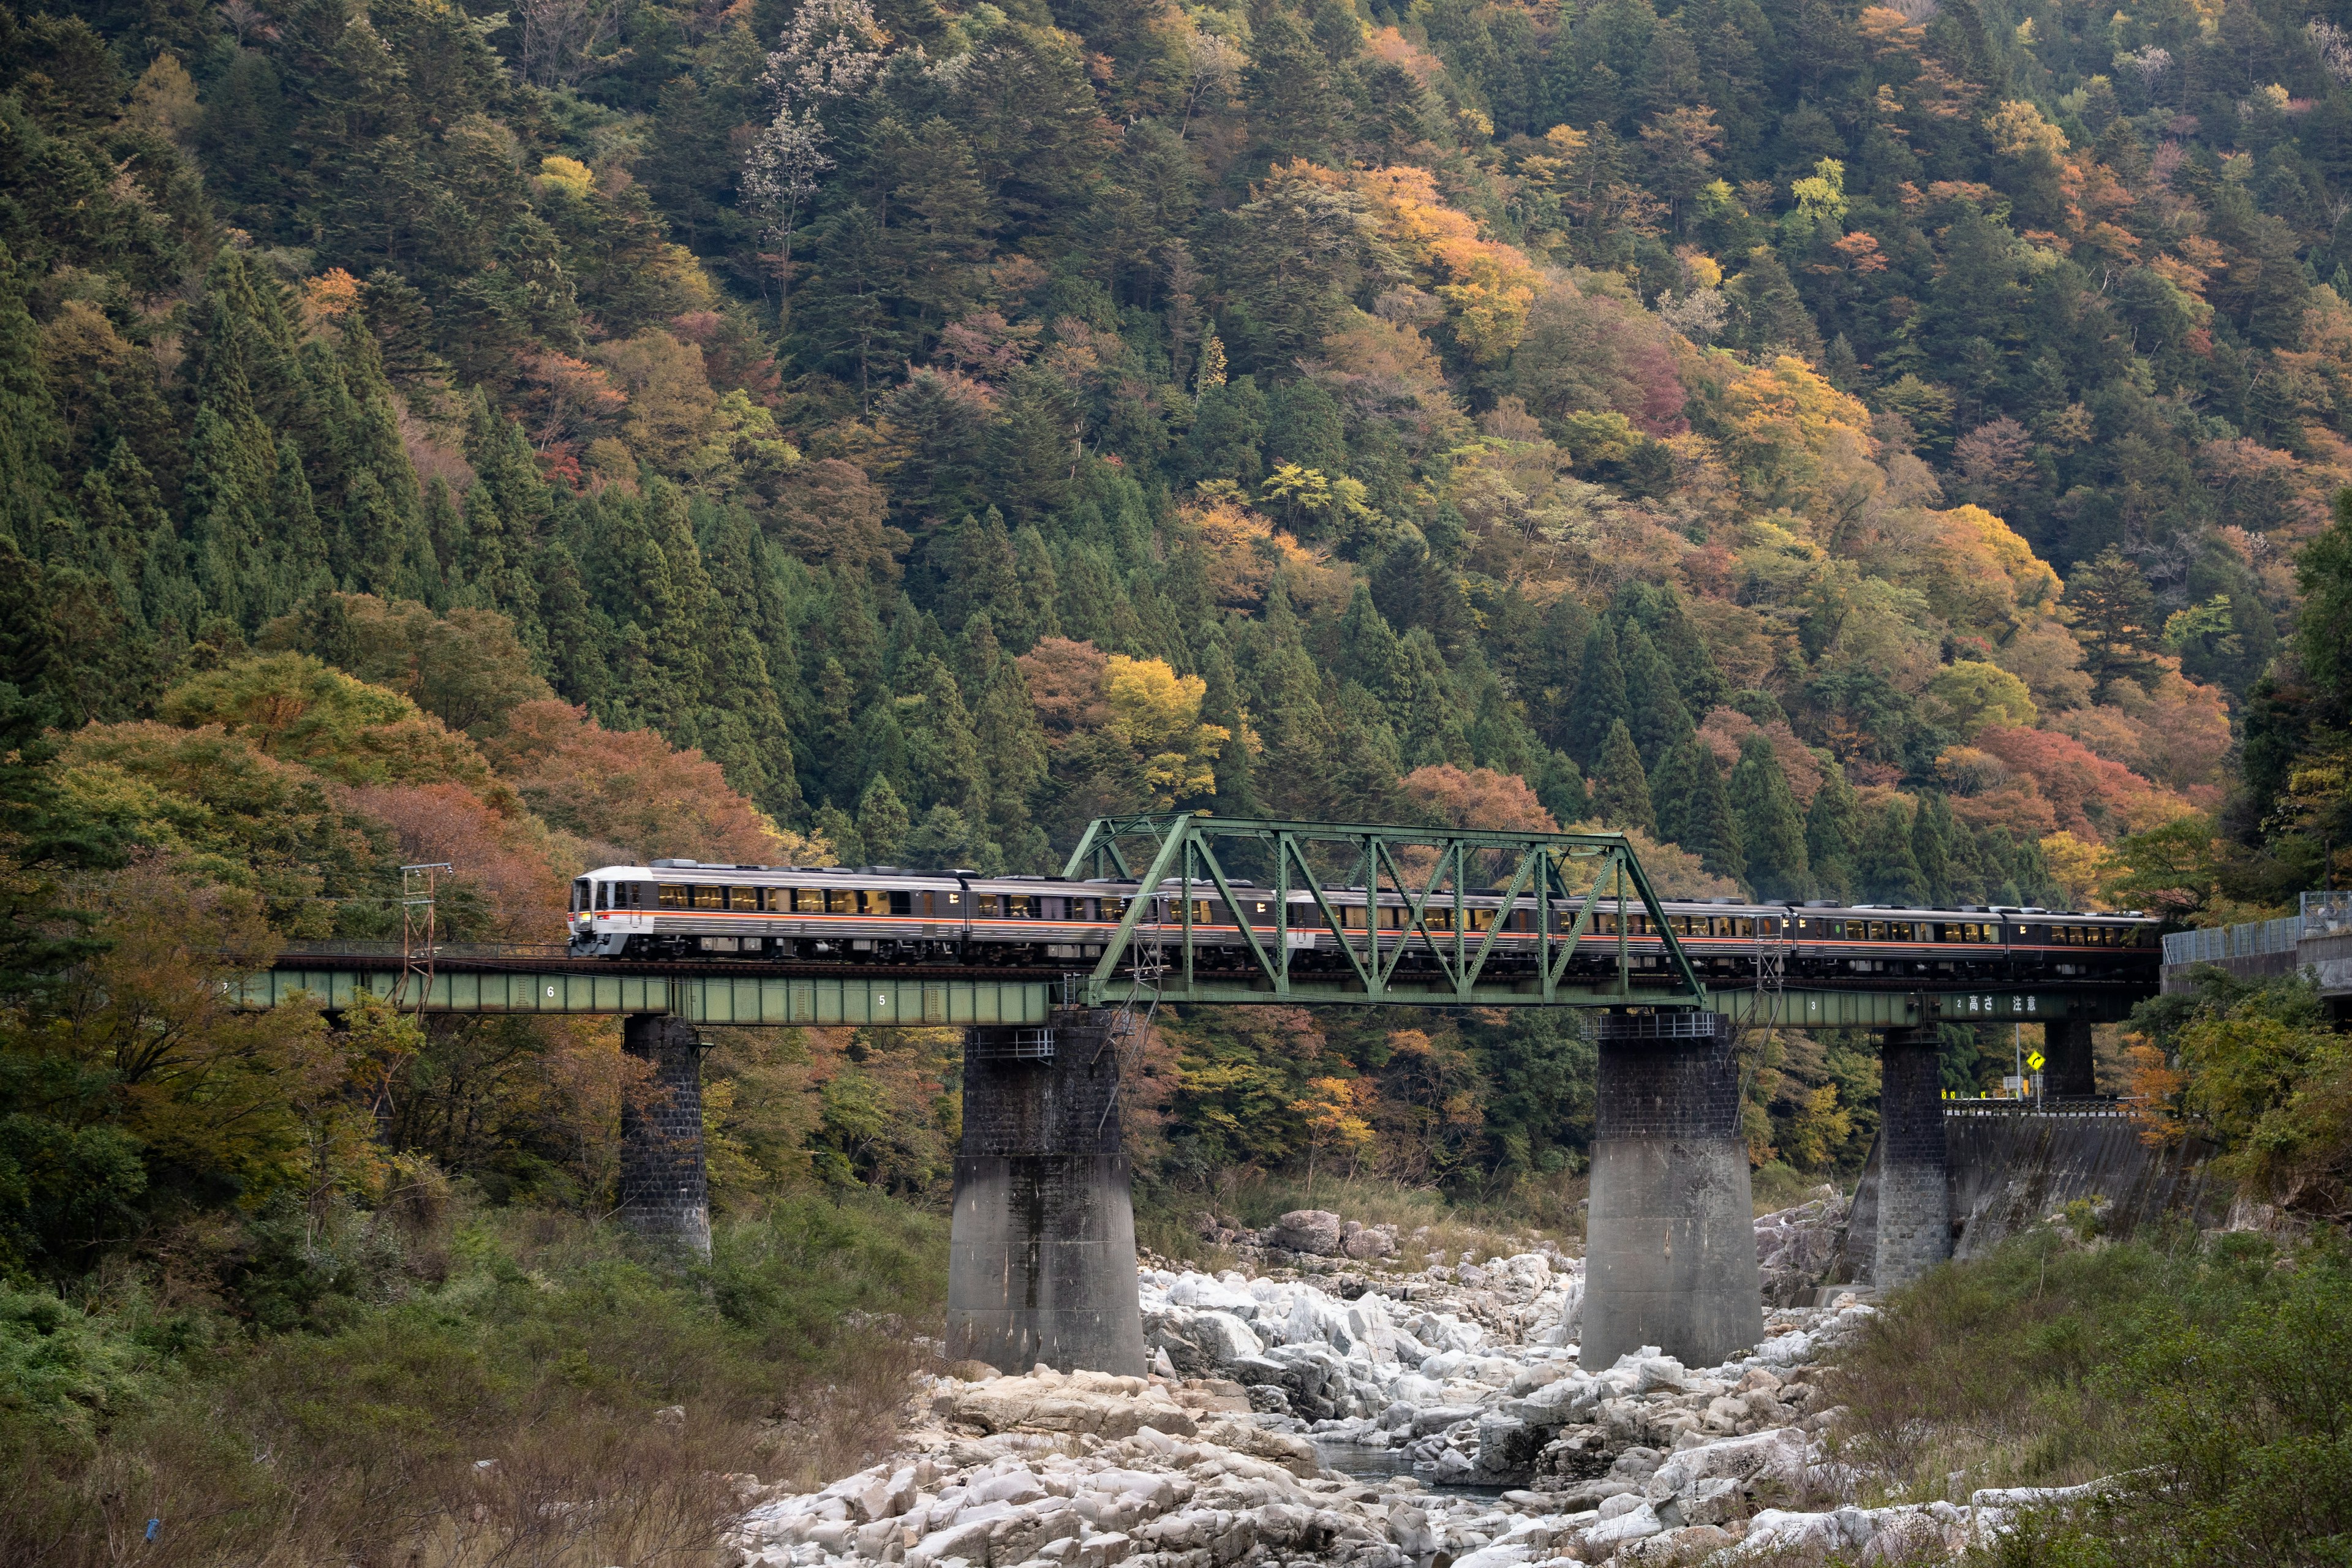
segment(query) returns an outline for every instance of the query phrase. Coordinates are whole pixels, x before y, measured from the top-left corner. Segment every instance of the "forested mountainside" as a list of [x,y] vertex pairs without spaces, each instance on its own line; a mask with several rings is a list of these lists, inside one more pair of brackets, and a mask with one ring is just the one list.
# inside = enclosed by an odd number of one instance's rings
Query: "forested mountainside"
[[[572,1025],[257,1020],[220,1012],[206,978],[288,938],[396,932],[401,861],[452,859],[446,933],[546,940],[579,865],[656,854],[1047,870],[1089,816],[1117,807],[1631,830],[1668,891],[2146,908],[2207,923],[2275,909],[2345,857],[2352,518],[2330,518],[2352,449],[2352,36],[2328,8],[2155,0],[2136,9],[1775,0],[1151,5],[648,0],[114,0],[0,14],[0,610],[9,800],[7,1131],[0,1164],[11,1267],[71,1269],[183,1205],[378,1193],[415,1159],[519,1194],[588,1203],[610,1181],[609,1114],[627,1079],[609,1032]],[[1470,1016],[1395,1020],[1192,1016],[1165,1028],[1140,1131],[1167,1171],[1279,1166],[1335,1146],[1412,1180],[1508,1183],[1571,1165],[1588,1128],[1589,1048],[1573,1022]],[[919,1191],[938,1180],[955,1121],[939,1041],[811,1036],[781,1056],[744,1043],[713,1063],[719,1187],[824,1177]],[[1868,1146],[1875,1066],[1833,1037],[1787,1037],[1753,1079],[1756,1155],[1824,1169]],[[1957,1030],[1948,1077],[1970,1086],[2010,1056]]]

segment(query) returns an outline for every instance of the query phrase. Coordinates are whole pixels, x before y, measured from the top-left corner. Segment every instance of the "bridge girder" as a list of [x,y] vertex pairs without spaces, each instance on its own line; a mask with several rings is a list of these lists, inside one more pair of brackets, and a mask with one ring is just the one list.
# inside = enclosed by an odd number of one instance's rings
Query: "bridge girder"
[[[1083,985],[1087,1006],[1111,1005],[1133,992],[1144,973],[1157,970],[1147,988],[1167,1004],[1299,1004],[1622,1007],[1703,1005],[1706,996],[1627,837],[1617,833],[1546,833],[1230,818],[1181,813],[1096,819],[1065,864],[1065,880],[1093,875],[1134,879],[1144,895],[1175,882],[1181,913],[1171,958],[1168,931],[1139,931],[1147,899],[1134,899]],[[1237,924],[1253,973],[1246,981],[1200,975],[1192,936],[1195,891],[1241,906],[1218,846],[1271,856],[1273,929],[1267,938],[1253,921]],[[1646,910],[1664,947],[1664,973],[1636,975],[1622,920],[1616,935],[1614,983],[1571,982],[1567,974],[1603,897]],[[1531,897],[1543,959],[1532,979],[1486,979],[1500,924],[1473,934],[1470,900]],[[1348,886],[1396,894],[1402,901],[1404,924],[1385,949],[1375,921],[1367,919],[1360,942],[1329,901],[1318,860],[1357,876]],[[1329,939],[1347,971],[1295,975],[1289,897],[1307,892],[1322,918],[1312,941]],[[1396,973],[1409,951],[1433,959],[1439,976]],[[1123,847],[1139,839],[1150,845],[1150,857],[1138,872]]]
[[[1040,1024],[1055,1007],[1116,1005],[1140,994],[1174,1005],[1287,1005],[1605,1008],[1700,1007],[1756,1026],[1803,1028],[2124,1018],[2142,993],[2127,984],[2053,981],[1836,987],[1810,983],[1706,989],[1698,979],[1627,838],[1615,833],[1543,833],[1223,818],[1191,813],[1097,818],[1067,859],[1064,879],[1114,875],[1150,889],[1176,884],[1181,915],[1173,931],[1142,929],[1149,900],[1134,898],[1091,971],[1051,981],[1035,973],[900,975],[880,966],[837,974],[611,972],[593,960],[443,969],[425,991],[404,964],[324,953],[291,955],[240,985],[241,1001],[268,1006],[305,996],[331,1010],[375,998],[427,1013],[676,1016],[709,1025],[909,1026]],[[1227,864],[1236,848],[1271,862],[1272,929],[1243,921],[1217,955],[1244,954],[1243,969],[1203,967],[1192,939],[1195,897],[1240,905]],[[1530,898],[1544,956],[1535,973],[1488,972],[1499,926],[1472,931],[1471,900]],[[1595,905],[1607,899],[1647,912],[1664,950],[1660,966],[1637,968],[1621,920],[1613,942],[1591,931]],[[1342,886],[1375,889],[1402,900],[1404,923],[1384,944],[1373,922],[1348,929],[1328,894]],[[1309,935],[1288,927],[1292,894],[1307,894],[1323,921]],[[1613,949],[1613,976],[1569,975],[1572,959]],[[1346,964],[1295,971],[1291,960],[1310,941]],[[1139,872],[1126,851],[1139,842],[1150,847]],[[1409,952],[1433,966],[1400,970]]]

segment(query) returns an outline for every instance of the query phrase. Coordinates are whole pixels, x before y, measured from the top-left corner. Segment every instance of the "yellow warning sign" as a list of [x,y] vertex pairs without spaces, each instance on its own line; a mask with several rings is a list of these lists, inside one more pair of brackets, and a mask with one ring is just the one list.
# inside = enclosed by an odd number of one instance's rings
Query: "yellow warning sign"
[[2042,1054],[2038,1051],[2028,1052],[2025,1060],[2030,1070],[2039,1071],[2043,1068],[2045,1059]]

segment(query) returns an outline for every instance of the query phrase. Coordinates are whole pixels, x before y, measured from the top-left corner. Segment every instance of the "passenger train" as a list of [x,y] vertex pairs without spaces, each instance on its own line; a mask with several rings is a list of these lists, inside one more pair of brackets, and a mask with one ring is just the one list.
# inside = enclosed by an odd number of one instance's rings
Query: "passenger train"
[[[812,963],[980,965],[1070,970],[1092,966],[1140,889],[1135,881],[911,871],[887,867],[820,869],[662,860],[590,870],[572,884],[570,951],[581,957]],[[1826,903],[1780,905],[1722,900],[1662,902],[1666,920],[1703,983],[1751,982],[1769,960],[1789,979],[1834,979],[1843,985],[2058,977],[2154,983],[2160,964],[2159,922],[2137,911],[2095,913],[2001,906],[1931,910]],[[1405,951],[1396,964],[1400,979],[1436,966],[1431,938],[1454,948],[1451,895],[1432,896],[1417,926],[1398,892],[1326,888],[1322,898],[1341,927],[1336,934],[1312,893],[1290,890],[1283,927],[1294,975],[1347,970],[1337,939]],[[1205,882],[1163,882],[1138,921],[1136,945],[1182,942],[1188,895],[1195,971],[1255,973],[1242,921],[1267,946],[1276,938],[1276,892],[1229,878],[1238,911]],[[1465,952],[1492,937],[1485,973],[1496,978],[1536,969],[1536,900],[1495,892],[1464,896]],[[1663,969],[1669,960],[1646,909],[1600,900],[1567,974],[1614,973],[1621,937],[1634,969]],[[1554,905],[1559,942],[1580,904]]]

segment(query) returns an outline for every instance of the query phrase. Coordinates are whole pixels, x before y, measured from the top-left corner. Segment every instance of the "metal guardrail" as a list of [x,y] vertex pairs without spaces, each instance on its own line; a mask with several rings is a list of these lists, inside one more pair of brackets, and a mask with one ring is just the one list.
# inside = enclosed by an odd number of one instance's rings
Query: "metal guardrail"
[[2298,914],[2267,921],[2171,933],[2163,939],[2163,963],[2168,966],[2210,963],[2294,951],[2305,938],[2352,933],[2352,890],[2318,890],[2300,893]]
[[2299,915],[2263,921],[2171,933],[2164,938],[2164,963],[2168,967],[2294,951],[2305,933],[2305,917]]
[[2300,915],[2305,938],[2352,932],[2352,890],[2305,891],[2300,895]]
[[[438,958],[455,960],[513,960],[539,962],[568,958],[572,953],[567,942],[514,942],[496,943],[444,942],[434,944],[429,951]],[[281,961],[289,962],[307,958],[330,959],[400,959],[426,950],[409,948],[395,941],[339,940],[287,943],[281,950]]]

